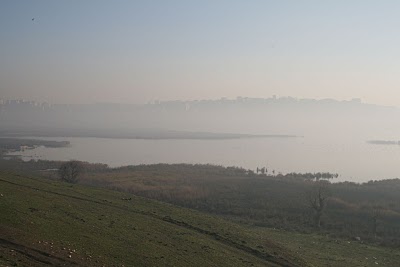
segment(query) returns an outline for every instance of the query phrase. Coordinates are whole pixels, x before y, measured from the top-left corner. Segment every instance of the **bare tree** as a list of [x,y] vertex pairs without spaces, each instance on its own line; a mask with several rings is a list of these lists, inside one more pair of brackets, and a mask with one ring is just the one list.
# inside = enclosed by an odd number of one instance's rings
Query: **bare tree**
[[327,205],[327,201],[330,196],[330,191],[329,187],[330,183],[328,181],[322,180],[318,181],[312,182],[312,184],[311,188],[306,194],[306,199],[309,206],[312,210],[314,214],[314,222],[316,227],[320,228],[321,226],[321,218],[325,210]]
[[383,212],[383,207],[379,205],[374,205],[369,207],[369,215],[371,220],[372,226],[372,233],[375,239],[377,238],[377,229],[379,225],[379,221],[381,220]]
[[61,179],[62,180],[69,183],[77,183],[79,178],[79,177],[83,171],[83,164],[80,162],[75,160],[71,160],[71,161],[66,162],[61,165],[58,172]]

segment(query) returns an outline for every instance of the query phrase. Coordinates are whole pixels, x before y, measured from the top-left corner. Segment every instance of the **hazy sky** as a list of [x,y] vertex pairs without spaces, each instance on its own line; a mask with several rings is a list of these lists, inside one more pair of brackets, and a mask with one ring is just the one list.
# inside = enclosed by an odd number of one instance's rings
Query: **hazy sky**
[[312,1],[283,1],[185,0],[101,1],[97,0],[31,1],[1,0],[0,5],[0,98],[21,98],[58,103],[82,103],[105,102],[144,103],[152,100],[230,98],[238,96],[267,97],[272,95],[314,98],[329,98],[346,99],[359,96],[366,102],[400,106],[400,1],[352,0]]

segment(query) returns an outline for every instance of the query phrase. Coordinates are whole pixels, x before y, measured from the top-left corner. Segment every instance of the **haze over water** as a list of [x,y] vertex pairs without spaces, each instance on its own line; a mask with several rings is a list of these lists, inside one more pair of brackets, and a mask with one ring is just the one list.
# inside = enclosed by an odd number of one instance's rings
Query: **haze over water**
[[316,139],[304,137],[292,138],[271,138],[216,140],[152,140],[130,139],[84,138],[63,138],[39,138],[49,140],[70,140],[71,146],[64,148],[46,148],[42,147],[22,152],[10,153],[16,155],[23,155],[24,160],[37,159],[60,160],[76,159],[96,163],[105,163],[112,167],[127,165],[166,163],[214,164],[226,166],[237,166],[254,170],[258,167],[267,167],[270,174],[274,169],[277,175],[280,171],[284,174],[290,172],[322,172],[326,171],[340,174],[338,181],[365,182],[371,180],[378,180],[399,177],[400,169],[400,145],[372,145],[362,141],[356,142],[348,140],[339,140]]
[[[398,177],[400,173],[398,146],[377,146],[367,144],[366,140],[400,140],[399,109],[387,106],[400,106],[399,77],[399,1],[353,1],[131,1],[42,1],[3,1],[0,5],[0,34],[2,42],[0,53],[0,134],[7,136],[67,136],[72,145],[68,148],[53,149],[41,148],[23,153],[28,157],[36,155],[46,159],[75,159],[106,163],[112,166],[147,163],[205,163],[240,166],[252,169],[263,166],[285,173],[293,171],[302,172],[323,171],[338,172],[342,179],[357,181]],[[132,132],[147,128],[197,132],[299,135],[305,138],[283,139],[187,140],[153,140],[74,138],[68,136],[131,138]]]

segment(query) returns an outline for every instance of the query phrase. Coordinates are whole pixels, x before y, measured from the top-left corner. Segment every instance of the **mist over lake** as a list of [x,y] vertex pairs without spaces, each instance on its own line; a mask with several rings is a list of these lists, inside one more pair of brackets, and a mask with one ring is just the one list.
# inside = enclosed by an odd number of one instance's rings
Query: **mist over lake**
[[0,1],[0,189],[0,266],[96,266],[253,267],[279,266],[294,267],[328,266],[333,267],[400,266],[400,68],[399,53],[400,1],[56,1]]
[[24,160],[38,159],[55,160],[67,160],[74,159],[96,163],[104,163],[114,167],[128,165],[163,163],[213,164],[227,166],[238,166],[254,170],[258,167],[266,167],[271,174],[273,170],[277,173],[300,172],[315,172],[324,171],[341,174],[337,180],[344,181],[364,182],[370,180],[378,180],[398,177],[400,170],[400,147],[396,145],[377,145],[369,144],[363,140],[346,139],[338,140],[323,138],[300,137],[294,138],[252,138],[221,140],[190,140],[186,139],[168,140],[121,139],[99,138],[68,138],[62,137],[42,138],[34,137],[37,139],[63,141],[69,141],[71,146],[58,148],[39,147],[31,150],[9,153],[13,155],[21,155]]
[[69,160],[73,159],[97,163],[105,163],[112,167],[127,165],[162,163],[178,163],[209,164],[241,167],[253,170],[266,167],[270,173],[309,172],[328,172],[341,174],[337,180],[360,182],[396,178],[400,173],[400,147],[397,142],[400,138],[400,128],[397,122],[400,112],[400,108],[367,104],[358,99],[339,101],[331,99],[300,99],[289,97],[260,99],[239,97],[235,99],[224,99],[193,101],[175,101],[157,102],[141,105],[103,104],[68,105],[50,105],[28,101],[5,101],[0,112],[0,136],[41,138],[49,140],[70,141],[71,146],[60,148],[48,148],[42,147],[12,154],[22,154],[23,159]]

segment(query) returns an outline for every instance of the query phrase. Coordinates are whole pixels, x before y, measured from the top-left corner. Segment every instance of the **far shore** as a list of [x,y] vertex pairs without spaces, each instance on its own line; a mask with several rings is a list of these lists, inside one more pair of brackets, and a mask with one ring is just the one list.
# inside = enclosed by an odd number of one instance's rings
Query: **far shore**
[[226,133],[199,132],[177,131],[171,131],[163,130],[159,131],[153,130],[127,131],[122,131],[117,133],[106,130],[60,130],[42,131],[28,130],[30,131],[0,132],[0,137],[24,138],[47,137],[66,137],[98,138],[121,139],[136,139],[161,140],[166,139],[177,140],[181,139],[198,140],[221,140],[238,139],[261,138],[296,138],[302,136],[283,134],[248,134]]
[[384,140],[370,140],[366,142],[369,144],[382,145],[400,145],[400,141]]

